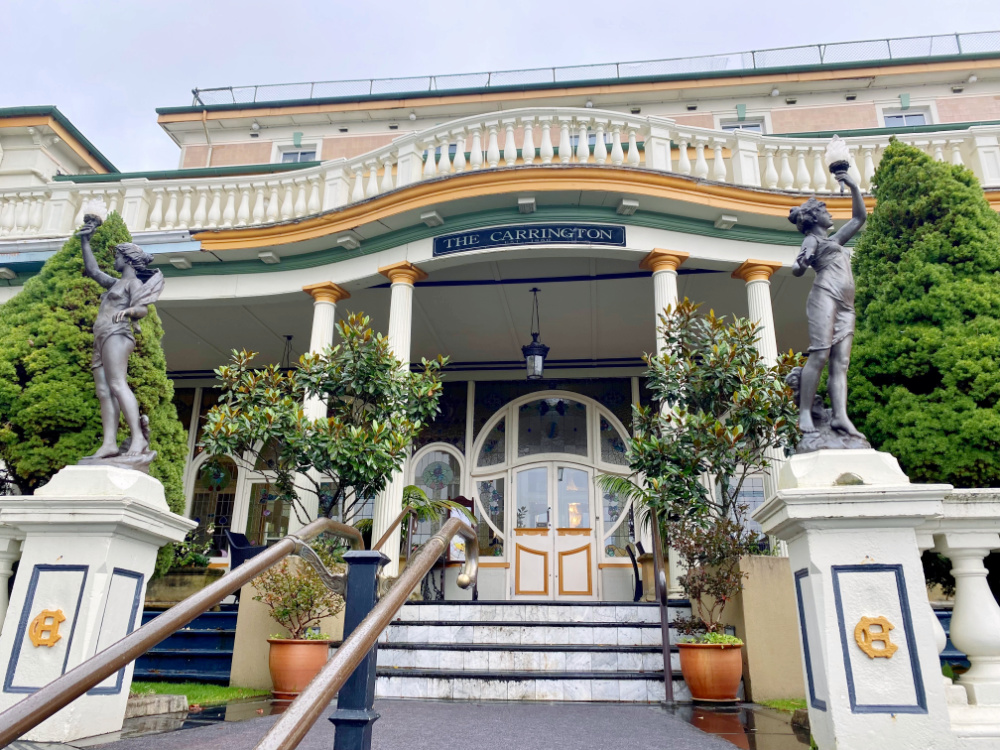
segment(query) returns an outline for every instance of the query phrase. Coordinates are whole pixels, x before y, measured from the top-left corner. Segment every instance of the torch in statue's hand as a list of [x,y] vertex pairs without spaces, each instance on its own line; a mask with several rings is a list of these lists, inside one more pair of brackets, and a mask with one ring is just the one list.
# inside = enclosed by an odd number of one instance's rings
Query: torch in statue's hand
[[97,229],[102,225],[104,220],[107,216],[107,207],[103,199],[93,199],[85,202],[82,208],[84,214],[82,227],[77,231],[76,235],[82,239],[89,239]]
[[835,134],[826,148],[825,153],[825,161],[829,170],[840,184],[842,194],[845,185],[852,185],[854,181],[849,181],[848,172],[850,165],[850,153],[846,143]]

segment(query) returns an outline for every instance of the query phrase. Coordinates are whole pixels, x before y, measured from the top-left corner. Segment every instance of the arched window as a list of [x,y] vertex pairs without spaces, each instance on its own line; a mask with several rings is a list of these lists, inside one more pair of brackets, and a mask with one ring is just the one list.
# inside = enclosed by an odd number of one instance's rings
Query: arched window
[[[432,500],[451,500],[461,495],[463,468],[460,455],[451,446],[441,443],[436,443],[425,447],[416,454],[412,462],[413,470],[411,483],[421,489]],[[445,517],[440,520],[426,520],[413,523],[413,531],[406,554],[425,542],[440,529]]]
[[210,556],[218,556],[228,549],[225,532],[231,525],[237,489],[237,465],[229,456],[216,460],[205,460],[197,470],[192,500],[190,517],[198,523],[195,536],[199,544],[204,544],[211,540]]

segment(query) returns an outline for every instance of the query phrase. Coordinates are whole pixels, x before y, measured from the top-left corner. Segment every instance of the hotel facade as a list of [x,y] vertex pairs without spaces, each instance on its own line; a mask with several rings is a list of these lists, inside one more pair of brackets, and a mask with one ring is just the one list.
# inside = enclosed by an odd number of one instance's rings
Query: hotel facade
[[[215,528],[215,555],[226,562],[226,527],[261,543],[295,530],[295,516],[268,492],[267,450],[255,464],[235,455],[210,472],[198,447],[198,428],[218,394],[212,372],[236,349],[260,351],[259,364],[287,361],[334,343],[336,322],[353,311],[365,311],[402,361],[449,356],[440,415],[415,442],[405,470],[364,507],[378,537],[397,515],[404,485],[416,484],[436,498],[471,498],[480,522],[480,596],[485,599],[631,600],[634,573],[627,549],[642,531],[632,507],[594,485],[599,473],[625,473],[632,403],[647,403],[642,353],[656,351],[656,314],[684,296],[726,316],[748,316],[760,323],[759,348],[765,359],[808,346],[805,305],[811,283],[789,272],[802,239],[787,219],[789,209],[813,195],[826,201],[839,224],[851,209],[823,162],[823,150],[834,132],[847,140],[852,174],[866,192],[891,136],[916,146],[934,158],[967,166],[977,175],[991,204],[1000,211],[1000,31],[969,34],[811,46],[679,60],[386,80],[326,82],[197,90],[191,105],[157,109],[158,123],[179,148],[178,169],[122,174],[54,107],[0,108],[0,302],[10,299],[81,222],[84,202],[100,197],[122,217],[168,279],[157,308],[165,326],[164,347],[180,416],[188,430],[187,515]],[[549,348],[541,378],[528,379],[522,347],[531,342],[536,289],[540,341]],[[743,498],[753,506],[763,501],[772,481],[763,475],[750,482]],[[448,579],[447,597],[466,597]]]

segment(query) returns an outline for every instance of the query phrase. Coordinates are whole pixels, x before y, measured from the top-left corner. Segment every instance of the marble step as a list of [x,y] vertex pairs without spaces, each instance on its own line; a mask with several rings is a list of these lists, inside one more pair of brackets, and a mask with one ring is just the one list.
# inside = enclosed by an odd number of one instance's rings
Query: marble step
[[[539,603],[524,603],[478,601],[455,603],[427,602],[408,602],[397,614],[395,619],[426,621],[468,621],[486,623],[497,621],[505,622],[600,623],[660,622],[659,606],[655,604],[561,603],[557,604]],[[672,622],[677,616],[690,616],[690,607],[686,600],[672,600],[668,612]]]
[[[379,670],[377,672],[376,697],[386,698],[443,699],[463,700],[576,701],[641,703],[656,703],[664,700],[665,690],[662,674],[653,678],[650,673],[637,672],[617,673],[612,676],[585,672],[570,672],[555,674],[516,671],[489,673],[442,670]],[[675,700],[690,701],[690,694],[679,673],[675,673],[673,680]]]
[[[411,644],[383,644],[378,651],[378,667],[382,669],[432,669],[499,672],[504,671],[530,672],[636,672],[663,673],[663,658],[660,646],[617,646],[613,649],[599,645],[572,646],[471,644],[443,644],[415,643]],[[673,647],[671,657],[672,669],[678,670],[680,666],[678,649]]]
[[[531,645],[593,645],[616,646],[659,646],[662,642],[660,623],[641,622],[597,623],[565,623],[497,621],[488,624],[468,621],[423,621],[401,620],[392,622],[379,637],[379,643],[421,643]],[[675,643],[675,632],[670,630],[670,642]]]

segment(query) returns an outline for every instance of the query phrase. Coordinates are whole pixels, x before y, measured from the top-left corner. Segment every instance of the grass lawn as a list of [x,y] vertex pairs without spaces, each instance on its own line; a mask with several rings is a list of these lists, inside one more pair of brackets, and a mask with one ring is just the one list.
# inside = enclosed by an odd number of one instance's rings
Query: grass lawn
[[189,682],[185,683],[153,682],[133,681],[131,688],[131,695],[167,694],[176,695],[185,695],[189,704],[196,704],[202,706],[222,705],[234,701],[271,695],[269,691],[249,688],[235,687],[227,687],[218,685]]
[[793,713],[795,710],[807,708],[805,699],[779,699],[771,700],[759,701],[760,705],[777,710],[789,713]]

